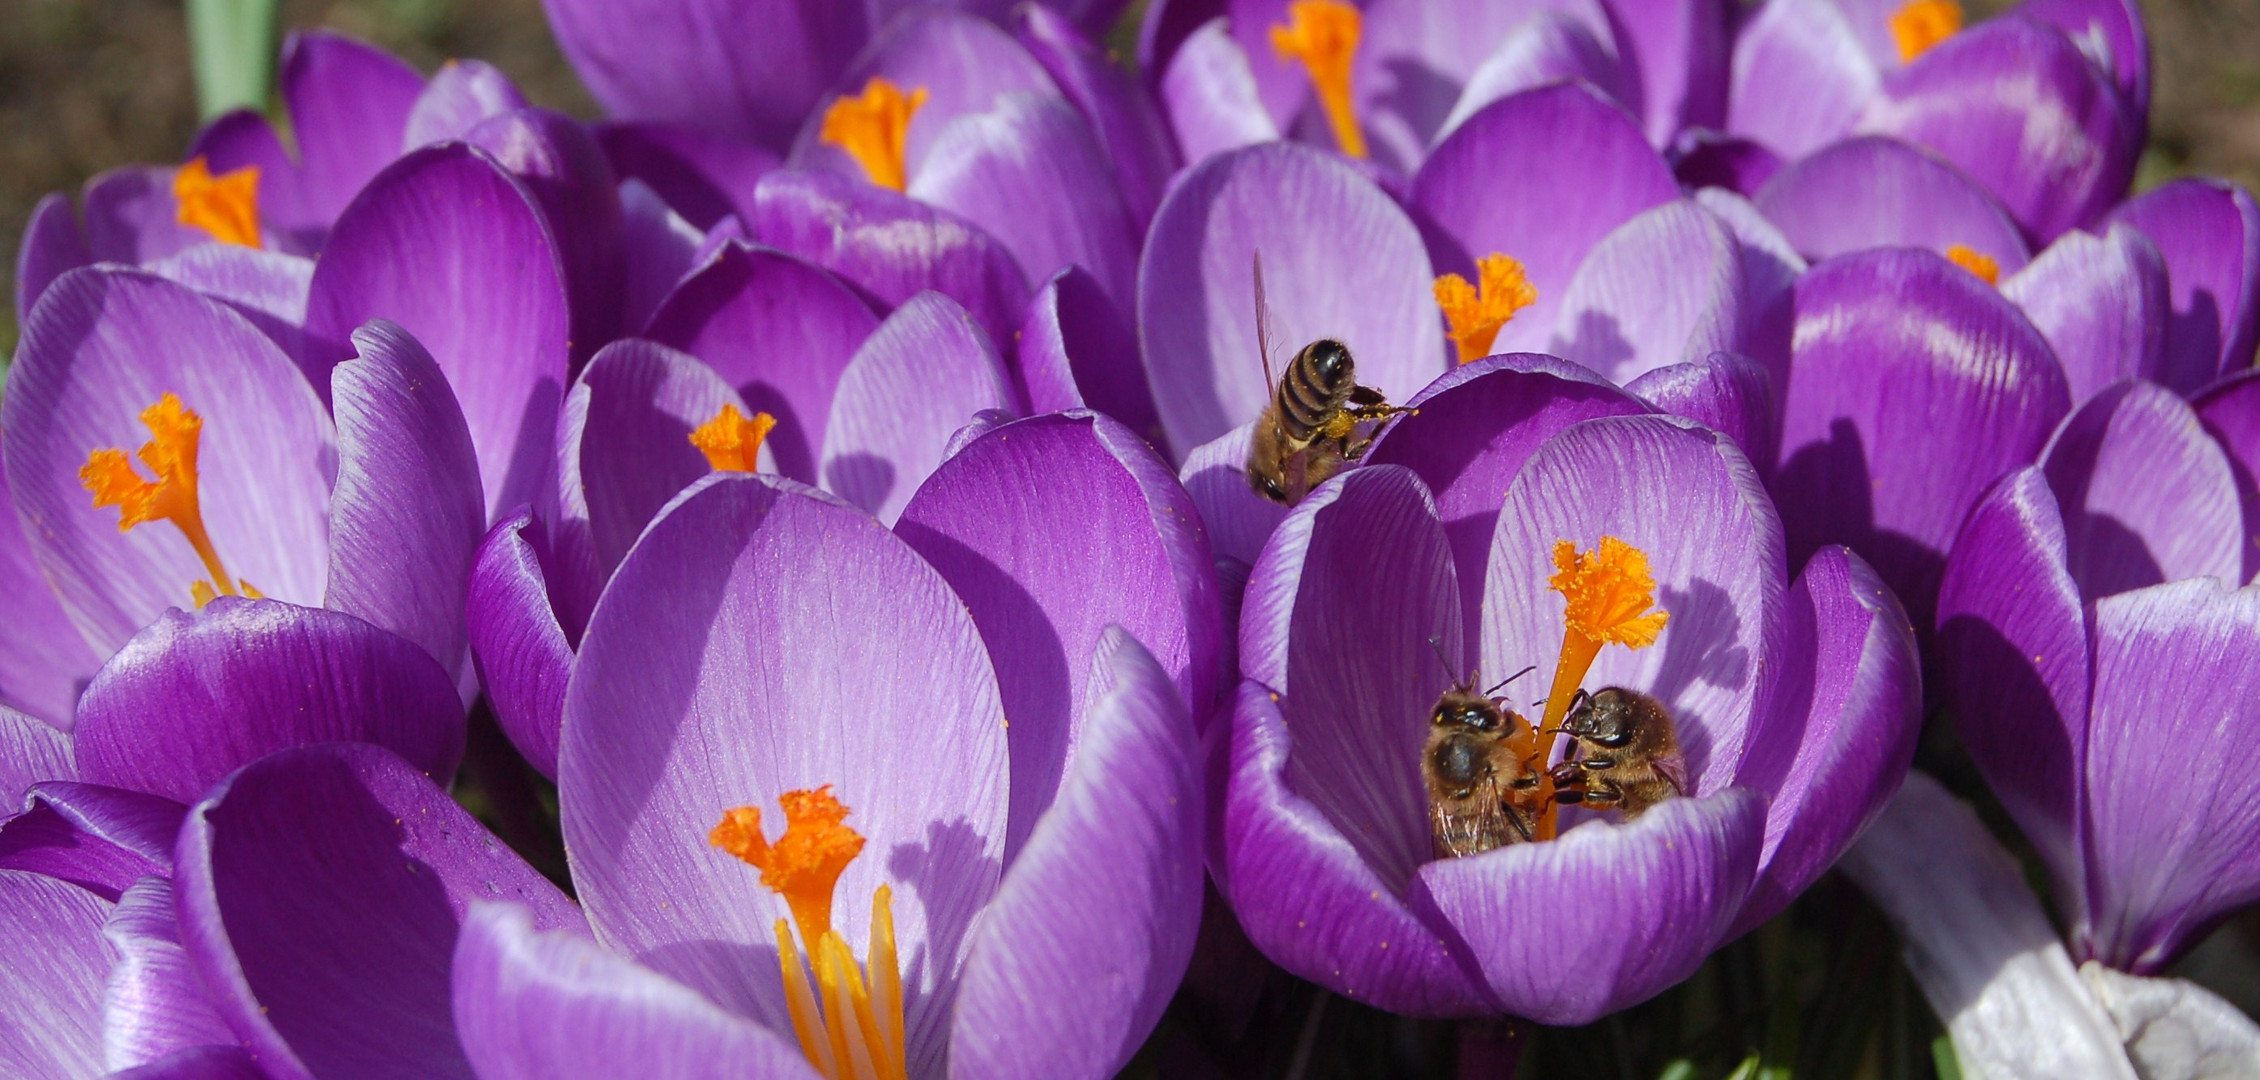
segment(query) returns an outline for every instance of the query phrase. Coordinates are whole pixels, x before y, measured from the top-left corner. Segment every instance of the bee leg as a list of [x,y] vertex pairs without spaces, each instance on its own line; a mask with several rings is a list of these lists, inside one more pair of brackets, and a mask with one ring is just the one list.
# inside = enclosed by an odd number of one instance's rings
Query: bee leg
[[1614,768],[1616,764],[1612,758],[1602,757],[1580,758],[1578,764],[1588,771],[1602,771]]
[[1372,387],[1363,385],[1354,385],[1349,395],[1349,401],[1354,405],[1362,405],[1366,406],[1386,404],[1386,398],[1380,391]]
[[1623,803],[1625,793],[1621,786],[1612,781],[1598,778],[1590,778],[1589,783],[1598,785],[1598,789],[1588,788],[1584,793],[1585,802],[1598,806],[1613,806]]
[[1533,842],[1534,836],[1529,826],[1523,819],[1521,813],[1510,807],[1505,809],[1504,816],[1523,842]]

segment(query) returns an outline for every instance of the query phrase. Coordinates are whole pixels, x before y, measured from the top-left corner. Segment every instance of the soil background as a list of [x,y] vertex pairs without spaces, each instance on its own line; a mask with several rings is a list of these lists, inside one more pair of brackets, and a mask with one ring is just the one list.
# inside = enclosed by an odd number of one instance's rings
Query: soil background
[[[12,297],[15,254],[24,220],[39,198],[51,191],[76,189],[94,173],[128,163],[178,160],[196,128],[196,115],[181,0],[0,0],[0,254],[0,297]],[[2154,91],[2150,149],[2136,180],[2141,189],[2190,172],[2228,177],[2260,190],[2260,0],[2143,0],[2153,51]],[[589,119],[597,109],[559,53],[537,0],[283,0],[280,25],[289,28],[327,26],[376,42],[428,71],[450,57],[475,57],[491,62],[512,76],[535,103]],[[15,336],[12,303],[0,303],[0,358],[12,353]],[[2007,7],[2005,0],[1975,0],[1973,18]]]

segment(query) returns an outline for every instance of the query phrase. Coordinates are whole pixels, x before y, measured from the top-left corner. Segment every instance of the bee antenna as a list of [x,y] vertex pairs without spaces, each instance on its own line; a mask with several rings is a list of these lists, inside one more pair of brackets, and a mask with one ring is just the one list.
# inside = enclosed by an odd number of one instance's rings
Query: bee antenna
[[1536,670],[1537,665],[1533,664],[1506,678],[1485,691],[1485,696],[1489,697],[1510,683]]
[[1457,676],[1441,648],[1440,637],[1432,635],[1427,639],[1434,654],[1445,671],[1448,678],[1457,681]]

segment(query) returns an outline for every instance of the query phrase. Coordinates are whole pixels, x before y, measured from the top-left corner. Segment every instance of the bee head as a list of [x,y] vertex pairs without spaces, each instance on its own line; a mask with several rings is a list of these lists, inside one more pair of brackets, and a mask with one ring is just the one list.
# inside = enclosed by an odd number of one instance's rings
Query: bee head
[[1287,490],[1276,477],[1269,476],[1252,464],[1247,468],[1247,476],[1252,487],[1261,496],[1282,505],[1292,505],[1292,501]]
[[1564,727],[1570,734],[1606,747],[1621,747],[1630,741],[1636,724],[1636,703],[1630,692],[1612,686],[1584,698],[1565,720]]
[[1439,727],[1456,727],[1487,734],[1500,733],[1511,727],[1511,722],[1502,711],[1486,702],[1460,698],[1455,695],[1439,703],[1432,715],[1432,725]]

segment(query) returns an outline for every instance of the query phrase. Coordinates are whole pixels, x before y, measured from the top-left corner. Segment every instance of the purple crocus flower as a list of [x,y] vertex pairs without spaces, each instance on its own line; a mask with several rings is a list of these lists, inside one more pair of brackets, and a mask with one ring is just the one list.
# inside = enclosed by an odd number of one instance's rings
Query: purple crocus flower
[[1913,0],[1902,5],[1863,0],[1770,0],[1740,28],[1735,45],[1727,127],[1788,162],[1803,158],[1851,135],[1889,135],[1921,147],[1956,165],[1997,196],[2023,230],[2042,241],[2100,219],[2125,191],[2142,145],[2149,88],[2147,41],[2135,6],[2111,0],[2036,0],[1965,31],[1955,0]]
[[[713,476],[678,496],[627,554],[590,619],[568,693],[558,780],[567,847],[598,939],[734,1013],[795,1037],[813,1062],[838,1048],[890,1075],[1111,1075],[1144,1038],[1181,977],[1199,916],[1202,798],[1191,709],[1214,700],[1220,655],[1217,597],[1197,519],[1167,470],[1137,438],[1103,416],[1067,414],[1010,423],[975,437],[919,489],[892,533],[863,513],[782,477]],[[782,802],[786,833],[768,840],[760,815]]]
[[[1494,357],[1462,368],[1413,400],[1422,411],[1385,434],[1370,464],[1334,479],[1287,515],[1250,573],[1239,631],[1241,683],[1222,752],[1227,776],[1211,865],[1250,938],[1285,969],[1381,1009],[1430,1017],[1515,1014],[1550,1024],[1580,1024],[1649,997],[1691,973],[1713,948],[1777,912],[1828,866],[1895,790],[1911,756],[1918,719],[1917,665],[1911,631],[1891,594],[1859,558],[1838,547],[1816,553],[1792,583],[1777,517],[1746,457],[1719,433],[1667,416],[1577,367],[1544,357]],[[1438,859],[1420,767],[1430,715],[1445,688],[1466,679],[1485,686],[1530,664],[1556,672],[1542,727],[1558,725],[1574,689],[1618,685],[1654,696],[1670,711],[1686,759],[1687,789],[1626,823],[1566,817],[1561,839]],[[1571,598],[1569,630],[1549,578]]]
[[[1945,568],[1937,621],[1945,690],[1972,757],[2048,865],[2075,957],[2139,975],[2153,974],[2187,947],[2217,916],[2260,897],[2260,871],[2245,840],[2260,823],[2260,785],[2239,765],[2251,651],[2243,642],[2260,626],[2253,590],[2237,587],[2253,578],[2250,478],[2260,415],[2260,383],[2245,375],[2185,403],[2165,388],[2136,380],[2115,384],[2064,419],[2038,463],[2006,476],[1969,515]],[[2210,751],[2197,757],[2161,749],[2196,744]]]

